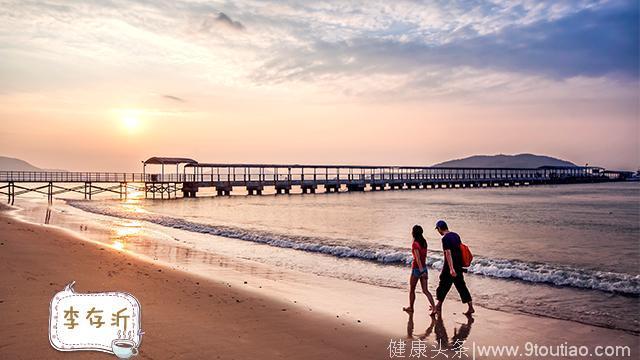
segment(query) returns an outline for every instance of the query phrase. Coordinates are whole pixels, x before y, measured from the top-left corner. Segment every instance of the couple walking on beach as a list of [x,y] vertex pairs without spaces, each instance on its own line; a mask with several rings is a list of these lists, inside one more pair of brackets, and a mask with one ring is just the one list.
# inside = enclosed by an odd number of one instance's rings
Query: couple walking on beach
[[427,242],[423,235],[423,228],[416,224],[412,229],[412,254],[413,258],[410,281],[409,302],[409,306],[402,309],[409,313],[413,313],[414,309],[416,285],[419,281],[421,285],[422,291],[426,296],[430,304],[430,315],[433,316],[442,311],[442,304],[452,285],[454,285],[460,295],[462,302],[468,304],[468,309],[464,315],[470,315],[475,312],[472,303],[472,298],[464,280],[463,272],[466,271],[463,267],[462,243],[458,234],[454,232],[449,231],[447,223],[440,219],[436,224],[435,228],[442,237],[442,246],[444,258],[444,264],[439,279],[439,284],[436,291],[436,296],[439,303],[435,304],[432,294],[428,291],[428,272],[426,258],[427,260]]

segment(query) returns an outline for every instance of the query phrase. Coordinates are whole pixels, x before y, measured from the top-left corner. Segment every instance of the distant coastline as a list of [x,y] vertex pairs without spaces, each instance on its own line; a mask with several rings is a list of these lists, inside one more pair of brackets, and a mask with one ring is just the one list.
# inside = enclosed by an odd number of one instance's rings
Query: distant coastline
[[0,156],[0,170],[7,171],[51,171],[66,172],[67,170],[39,168],[24,160],[16,158],[4,156]]
[[573,167],[578,166],[572,162],[548,156],[525,153],[513,155],[500,154],[494,155],[475,155],[464,158],[451,160],[432,165],[435,167],[480,168],[536,168],[544,166]]

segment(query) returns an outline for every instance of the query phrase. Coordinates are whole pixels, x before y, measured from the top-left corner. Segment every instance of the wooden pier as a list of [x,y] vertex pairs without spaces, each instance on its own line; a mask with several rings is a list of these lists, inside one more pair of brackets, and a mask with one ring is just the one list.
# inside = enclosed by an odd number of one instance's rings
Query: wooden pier
[[309,165],[242,164],[197,163],[185,165],[181,174],[175,174],[178,181],[184,184],[182,189],[185,197],[195,196],[200,188],[213,187],[218,195],[228,195],[235,186],[245,188],[249,194],[261,195],[266,187],[274,187],[276,194],[289,194],[294,187],[298,187],[301,193],[314,193],[318,191],[332,192],[349,191],[454,188],[474,188],[486,187],[597,182],[617,180],[617,177],[604,176],[601,168],[591,167],[546,167],[534,169],[508,168],[445,168],[402,166]]
[[94,195],[102,193],[111,193],[125,199],[131,190],[138,190],[141,184],[146,183],[143,175],[139,173],[118,173],[96,172],[44,172],[22,171],[0,171],[0,194],[8,196],[8,203],[13,204],[16,196],[28,193],[36,193],[48,196],[47,197],[50,204],[54,196],[64,193],[75,193],[83,195],[85,200],[91,200]]
[[[46,195],[50,203],[54,196],[64,193],[78,193],[88,200],[101,193],[112,193],[125,200],[133,190],[143,192],[145,198],[173,199],[180,197],[195,197],[201,188],[211,188],[220,196],[230,195],[234,188],[243,188],[251,195],[260,195],[269,187],[277,194],[290,194],[294,188],[303,194],[320,192],[351,192],[413,189],[482,188],[504,186],[519,186],[624,181],[628,174],[595,167],[544,167],[527,169],[519,168],[463,168],[400,166],[309,165],[293,164],[247,164],[201,163],[191,159],[153,157],[143,162],[143,173],[0,171],[0,194],[8,196],[8,203],[13,204],[16,196],[32,192]],[[150,172],[146,169],[151,165],[160,166],[160,172]]]

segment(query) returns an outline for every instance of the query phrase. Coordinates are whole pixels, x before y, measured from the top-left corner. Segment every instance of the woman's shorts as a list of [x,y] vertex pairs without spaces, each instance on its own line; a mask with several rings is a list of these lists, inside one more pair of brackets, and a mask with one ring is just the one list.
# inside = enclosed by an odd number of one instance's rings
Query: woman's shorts
[[418,277],[418,278],[422,276],[422,275],[427,273],[428,271],[429,270],[425,267],[421,273],[419,269],[420,268],[412,268],[412,276]]

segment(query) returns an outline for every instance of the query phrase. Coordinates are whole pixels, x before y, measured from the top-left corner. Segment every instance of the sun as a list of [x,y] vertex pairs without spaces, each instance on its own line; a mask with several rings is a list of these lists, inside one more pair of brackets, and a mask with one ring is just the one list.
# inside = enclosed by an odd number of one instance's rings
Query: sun
[[122,123],[125,129],[131,132],[137,131],[140,126],[140,122],[138,118],[134,116],[125,116],[123,117],[122,118]]

